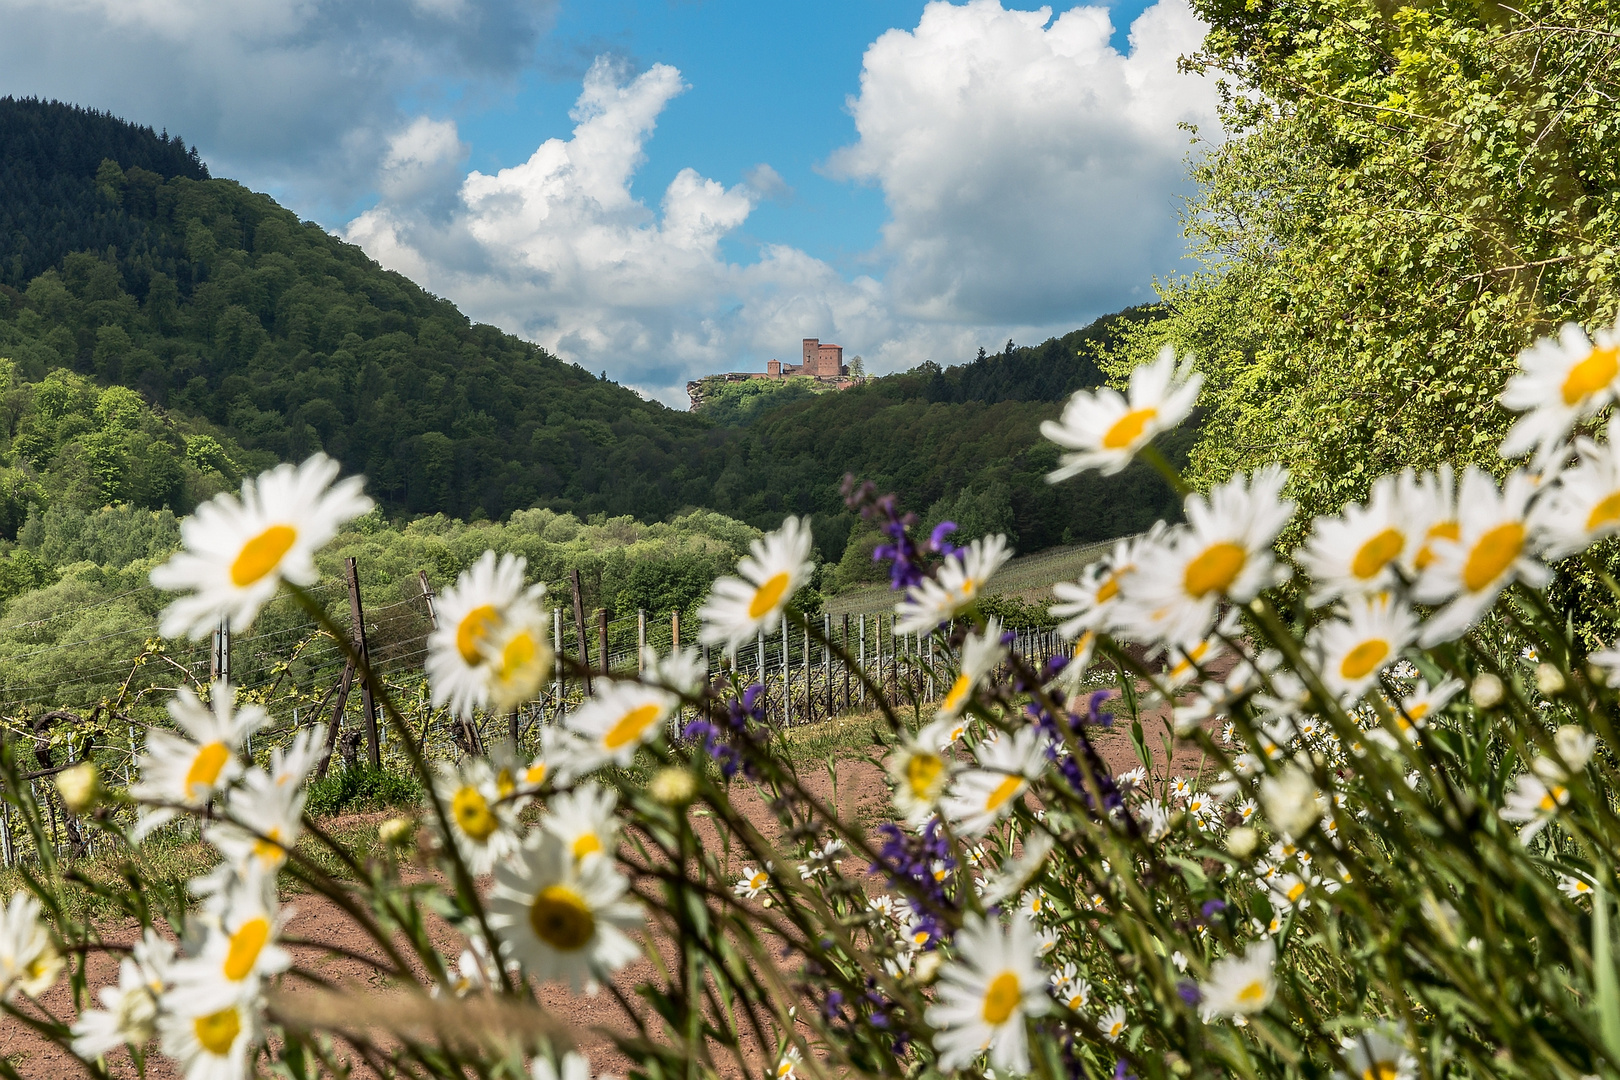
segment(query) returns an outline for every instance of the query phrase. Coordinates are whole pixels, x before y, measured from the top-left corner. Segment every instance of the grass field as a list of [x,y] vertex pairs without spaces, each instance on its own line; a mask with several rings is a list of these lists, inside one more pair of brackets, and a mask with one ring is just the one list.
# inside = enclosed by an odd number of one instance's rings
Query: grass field
[[[1049,597],[1051,586],[1058,581],[1076,578],[1084,567],[1106,553],[1115,541],[1057,548],[1013,559],[996,574],[987,591],[994,594],[1014,595],[1033,603],[1041,603]],[[826,599],[825,610],[833,616],[868,614],[893,611],[895,596],[884,584],[872,584],[851,589]]]

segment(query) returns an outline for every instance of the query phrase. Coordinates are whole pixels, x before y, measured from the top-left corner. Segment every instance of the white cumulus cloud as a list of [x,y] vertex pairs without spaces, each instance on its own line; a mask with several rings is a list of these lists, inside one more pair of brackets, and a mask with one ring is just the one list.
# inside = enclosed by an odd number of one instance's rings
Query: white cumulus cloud
[[636,197],[631,186],[662,111],[686,88],[681,72],[660,63],[635,76],[605,58],[592,66],[572,114],[572,135],[544,141],[527,161],[490,174],[470,172],[447,203],[411,192],[444,191],[443,174],[465,153],[452,125],[422,117],[398,129],[389,142],[379,182],[385,198],[348,224],[344,234],[378,259],[485,319],[676,405],[686,380],[708,372],[761,367],[765,357],[795,358],[800,336],[837,340],[878,370],[967,357],[980,342],[1035,341],[1127,304],[1151,299],[1150,277],[1176,268],[1180,255],[1176,196],[1185,189],[1189,136],[1177,123],[1213,123],[1213,88],[1176,70],[1176,57],[1197,48],[1204,30],[1183,0],[1161,0],[1133,23],[1128,54],[1115,52],[1105,9],[1007,11],[995,0],[929,4],[914,31],[888,31],[866,51],[859,95],[849,101],[859,139],[835,153],[828,166],[835,175],[881,185],[891,216],[874,251],[873,274],[852,279],[788,244],[766,244],[752,262],[731,262],[722,246],[763,200],[790,198],[792,188],[766,163],[729,185],[684,168],[668,181],[656,208]]

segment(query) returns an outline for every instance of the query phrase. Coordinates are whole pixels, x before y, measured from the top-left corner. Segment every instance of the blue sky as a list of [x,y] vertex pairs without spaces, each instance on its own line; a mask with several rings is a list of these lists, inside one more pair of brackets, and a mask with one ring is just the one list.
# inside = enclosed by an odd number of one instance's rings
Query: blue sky
[[1193,147],[1181,124],[1216,136],[1213,86],[1176,70],[1176,58],[1199,47],[1203,29],[1184,0],[1042,10],[1015,0],[829,0],[764,4],[739,0],[232,0],[0,0],[0,93],[63,98],[185,135],[219,174],[264,191],[481,318],[677,407],[687,380],[717,370],[761,370],[766,358],[795,356],[801,335],[838,341],[876,372],[971,358],[979,345],[1041,340],[1153,295],[1153,278],[1189,269],[1177,218]]

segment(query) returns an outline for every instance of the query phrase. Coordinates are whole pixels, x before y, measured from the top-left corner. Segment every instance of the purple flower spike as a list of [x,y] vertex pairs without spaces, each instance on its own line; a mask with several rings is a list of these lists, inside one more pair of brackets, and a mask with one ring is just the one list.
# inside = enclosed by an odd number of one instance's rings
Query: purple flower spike
[[1225,901],[1218,899],[1212,899],[1203,904],[1201,910],[1205,919],[1209,919],[1216,914],[1225,910],[1227,906]]
[[932,530],[929,542],[929,550],[947,556],[957,553],[963,549],[948,542],[948,537],[957,531],[958,526],[953,521],[943,521]]
[[1177,993],[1188,1006],[1196,1006],[1201,1002],[1202,996],[1196,984],[1188,979],[1178,982]]

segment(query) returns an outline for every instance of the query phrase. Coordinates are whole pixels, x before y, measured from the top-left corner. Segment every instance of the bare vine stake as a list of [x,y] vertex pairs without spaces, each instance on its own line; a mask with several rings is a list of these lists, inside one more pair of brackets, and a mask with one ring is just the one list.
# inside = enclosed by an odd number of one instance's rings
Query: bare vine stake
[[[363,609],[358,579],[356,557],[349,557],[344,560],[350,605],[354,649],[362,662],[369,670],[370,664],[365,631]],[[380,736],[370,680],[362,680],[361,688],[368,756],[372,768],[380,768]]]
[[580,574],[576,567],[571,571],[570,576],[578,652],[584,675],[584,694],[588,697],[592,691],[592,682],[590,672],[590,660],[585,627]]

